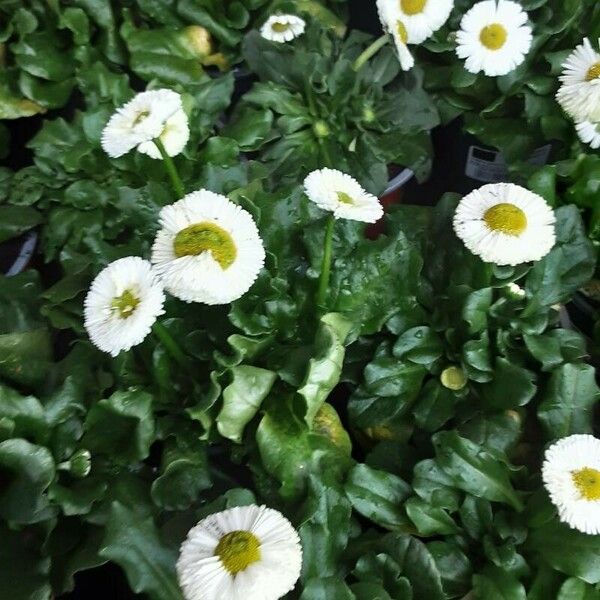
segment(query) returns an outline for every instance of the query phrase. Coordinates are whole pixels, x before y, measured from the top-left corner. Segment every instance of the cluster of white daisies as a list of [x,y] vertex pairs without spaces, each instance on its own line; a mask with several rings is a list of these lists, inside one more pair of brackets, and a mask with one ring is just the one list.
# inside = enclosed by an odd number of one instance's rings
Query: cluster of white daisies
[[[165,291],[186,302],[197,302],[213,305],[227,304],[239,298],[251,288],[264,264],[265,250],[256,224],[249,213],[222,195],[202,189],[188,194],[160,211],[158,232],[153,245],[150,261],[137,257],[126,257],[113,262],[100,272],[93,282],[85,300],[85,326],[91,340],[98,348],[114,356],[141,343],[151,331],[157,319],[164,311]],[[178,93],[163,89],[140,93],[113,115],[103,131],[102,146],[111,157],[119,157],[135,148],[154,158],[168,158],[182,152],[189,135],[188,121]],[[305,190],[308,197],[322,208],[333,213],[334,217],[374,222],[382,216],[383,210],[377,198],[369,194],[350,176],[331,169],[322,169],[311,173],[305,180]]]
[[[488,76],[500,76],[509,73],[523,62],[531,47],[532,39],[532,30],[528,23],[528,15],[519,4],[510,0],[484,0],[474,5],[462,18],[459,30],[456,34],[456,52],[459,58],[465,59],[465,67],[469,72],[476,73],[482,72]],[[393,38],[403,70],[410,70],[415,62],[407,46],[413,44],[421,44],[446,23],[454,6],[454,0],[376,0],[382,26]]]
[[594,149],[600,148],[600,55],[592,46],[589,40],[585,39],[570,55],[563,65],[563,72],[560,78],[561,86],[556,96],[557,100],[568,115],[575,121],[578,134],[582,142],[589,144]]

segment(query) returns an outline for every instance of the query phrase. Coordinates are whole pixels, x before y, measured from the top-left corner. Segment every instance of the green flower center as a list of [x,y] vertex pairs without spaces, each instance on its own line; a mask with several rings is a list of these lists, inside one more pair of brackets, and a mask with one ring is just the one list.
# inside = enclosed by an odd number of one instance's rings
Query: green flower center
[[218,556],[226,570],[233,576],[244,570],[250,565],[260,560],[261,556],[259,539],[249,531],[233,531],[223,536],[220,540],[215,550],[215,556]]
[[502,48],[505,44],[507,40],[507,31],[504,26],[498,23],[494,23],[483,28],[480,34],[480,41],[485,47],[491,50],[496,51]]
[[516,237],[522,234],[527,227],[527,218],[524,212],[518,207],[509,203],[500,203],[488,209],[484,215],[484,221],[491,230]]
[[189,226],[179,232],[174,239],[174,252],[177,257],[190,256],[196,256],[202,254],[203,252],[210,251],[213,257],[224,270],[230,267],[237,257],[237,249],[232,237],[228,232],[214,223],[206,222],[201,222]]
[[427,0],[400,0],[400,7],[404,14],[409,15],[415,15],[421,13],[427,3]]
[[595,79],[600,78],[600,62],[598,62],[591,66],[586,75],[586,81],[591,81]]
[[588,467],[574,471],[571,474],[574,483],[582,497],[583,498],[590,501],[596,501],[600,500],[600,471]]
[[354,204],[354,199],[348,194],[344,192],[336,192],[339,203],[351,205]]
[[144,110],[139,112],[138,112],[134,120],[133,121],[133,126],[137,126],[138,125],[142,122],[150,115],[150,111],[148,110]]
[[408,41],[408,33],[406,28],[403,22],[401,21],[397,21],[396,26],[398,34],[402,43],[406,45]]
[[463,370],[455,366],[452,366],[445,369],[440,376],[440,380],[443,386],[453,391],[458,391],[464,388],[467,384],[468,380]]
[[272,24],[272,30],[277,33],[283,33],[287,31],[290,27],[289,23],[276,22]]
[[140,299],[130,290],[125,290],[120,296],[113,299],[111,303],[111,308],[113,312],[117,313],[118,317],[125,320],[133,314],[140,302]]

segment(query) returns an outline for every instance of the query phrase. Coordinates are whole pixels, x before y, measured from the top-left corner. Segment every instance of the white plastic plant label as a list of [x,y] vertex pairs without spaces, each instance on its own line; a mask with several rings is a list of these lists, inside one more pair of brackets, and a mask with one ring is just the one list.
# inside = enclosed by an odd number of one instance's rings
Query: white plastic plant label
[[[468,154],[466,164],[465,174],[469,177],[480,182],[491,183],[496,183],[507,181],[509,176],[509,172],[507,164],[502,154],[498,151],[491,150],[475,146],[470,146]],[[547,163],[551,150],[551,145],[549,144],[535,150],[528,161],[529,164],[541,166]]]

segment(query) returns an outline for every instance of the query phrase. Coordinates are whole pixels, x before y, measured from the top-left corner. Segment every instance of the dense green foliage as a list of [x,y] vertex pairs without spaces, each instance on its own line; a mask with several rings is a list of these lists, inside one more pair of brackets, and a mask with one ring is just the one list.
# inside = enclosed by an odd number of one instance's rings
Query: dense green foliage
[[[597,230],[596,188],[586,185],[598,168],[596,156],[586,155],[540,170],[529,185],[557,207],[557,246],[537,264],[502,268],[485,263],[465,249],[451,227],[458,196],[446,195],[436,207],[397,206],[386,215],[383,235],[368,240],[363,223],[339,220],[335,225],[333,274],[325,314],[319,314],[314,300],[322,257],[326,216],[302,193],[303,176],[328,163],[352,174],[373,194],[384,191],[390,162],[409,166],[424,178],[430,166],[429,131],[444,118],[468,109],[468,129],[479,133],[481,102],[497,93],[488,80],[457,73],[458,65],[400,73],[393,50],[387,47],[357,74],[351,65],[372,38],[356,32],[342,39],[330,25],[344,7],[341,2],[238,0],[226,11],[222,2],[142,0],[124,2],[116,13],[108,2],[6,2],[0,8],[11,17],[0,39],[9,40],[10,62],[2,77],[0,105],[9,118],[63,105],[77,89],[78,107],[47,119],[28,145],[34,161],[20,170],[0,169],[0,242],[39,227],[38,266],[13,277],[0,276],[0,599],[48,600],[74,588],[74,574],[112,561],[124,571],[131,589],[153,600],[182,600],[174,569],[180,543],[201,518],[228,507],[264,503],[283,512],[300,532],[304,555],[301,579],[290,600],[440,600],[466,597],[481,600],[600,599],[600,536],[585,535],[562,524],[541,483],[540,468],[546,444],[571,434],[596,432],[599,389],[583,335],[564,326],[564,305],[595,273]],[[128,255],[148,257],[162,207],[176,200],[161,164],[137,152],[112,160],[100,148],[100,133],[113,111],[133,95],[141,80],[180,91],[190,124],[191,140],[175,162],[187,191],[203,188],[226,195],[253,214],[268,254],[265,267],[248,293],[229,305],[214,307],[168,299],[163,324],[183,348],[187,360],[178,363],[155,336],[113,359],[92,346],[83,327],[83,300],[93,278],[107,263]],[[258,78],[233,111],[234,71],[209,76],[178,33],[190,23],[209,28],[230,65],[242,61]],[[314,16],[305,36],[292,47],[268,42],[250,30],[276,5]],[[566,13],[582,16],[570,3],[522,2],[546,28],[542,56],[578,37]],[[552,71],[530,78],[524,69],[513,82],[497,80],[507,91],[495,108],[512,120],[513,101],[551,102]],[[474,101],[466,106],[457,93],[436,93],[437,107],[423,86],[435,89],[431,76],[455,83]],[[459,368],[465,379],[451,390],[443,376],[449,367]],[[426,50],[446,56],[443,29]],[[544,130],[558,109],[553,106],[546,120],[538,110],[532,118]],[[537,131],[518,150],[537,144]],[[592,217],[587,231],[579,207]],[[525,292],[519,296],[508,286],[515,281]],[[506,149],[500,137],[488,140]]]

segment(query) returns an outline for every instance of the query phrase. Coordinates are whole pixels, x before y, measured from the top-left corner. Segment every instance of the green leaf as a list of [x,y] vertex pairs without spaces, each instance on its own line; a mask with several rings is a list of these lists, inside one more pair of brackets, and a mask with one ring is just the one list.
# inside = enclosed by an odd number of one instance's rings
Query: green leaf
[[591,535],[585,534],[571,528],[557,519],[553,520],[530,532],[527,543],[528,547],[538,553],[541,558],[553,568],[571,577],[577,577],[590,584],[600,584],[600,535]]
[[132,462],[144,459],[148,456],[150,446],[154,439],[154,422],[152,414],[152,398],[148,393],[138,390],[133,390],[125,392],[116,392],[107,399],[101,400],[91,408],[86,418],[83,445],[93,452],[108,455],[117,463]]
[[393,348],[393,353],[395,357],[423,365],[428,366],[442,356],[443,352],[443,346],[439,337],[430,327],[424,326],[420,326],[405,331],[397,340]]
[[280,491],[283,498],[290,499],[296,498],[305,490],[308,478],[312,473],[321,476],[325,473],[333,479],[340,478],[350,465],[350,460],[346,448],[339,448],[332,440],[315,432],[311,432],[303,421],[299,421],[290,410],[287,399],[278,397],[263,418],[256,432],[256,439],[264,468],[282,483]]
[[158,531],[151,518],[141,519],[137,513],[118,502],[113,502],[111,509],[106,534],[100,555],[118,564],[125,571],[129,583],[134,593],[145,593],[153,600],[182,600],[183,596],[178,585],[175,570],[177,555],[176,549],[168,547],[161,539]]
[[580,214],[575,206],[564,206],[555,211],[557,220],[556,225],[557,243],[553,250],[543,259],[535,264],[527,277],[526,284],[527,291],[532,295],[533,301],[542,306],[548,306],[565,301],[577,290],[583,286],[593,276],[596,260],[596,253],[585,233]]
[[350,590],[344,582],[337,577],[328,577],[324,578],[316,578],[308,580],[305,584],[300,600],[356,600],[355,596]]
[[493,373],[493,378],[490,383],[481,384],[479,388],[481,393],[484,410],[492,410],[513,409],[528,404],[536,393],[535,374],[501,357],[497,357]]
[[39,441],[47,435],[47,424],[44,409],[39,401],[34,396],[23,396],[14,390],[8,387],[0,385],[0,419],[6,419],[11,421],[13,426],[12,431],[12,437],[22,437],[27,438],[32,437]]
[[426,536],[437,535],[449,535],[458,533],[459,529],[453,520],[443,508],[434,507],[417,497],[410,497],[405,504],[405,508],[408,516],[415,525],[420,535]]
[[226,127],[221,132],[223,136],[233,139],[238,143],[240,148],[245,151],[250,151],[259,149],[268,139],[273,127],[273,113],[267,109],[263,109],[259,110],[248,107],[246,107],[235,120]]
[[391,530],[406,526],[406,518],[402,510],[402,503],[410,494],[410,487],[400,478],[390,473],[373,469],[364,464],[358,464],[350,471],[345,486],[345,492],[355,510],[381,526]]
[[410,536],[395,533],[386,535],[381,542],[382,549],[400,566],[402,574],[410,581],[415,599],[420,598],[430,600],[444,600],[445,596],[442,586],[440,573],[433,558],[423,543]]
[[303,397],[306,404],[305,422],[312,428],[315,417],[333,389],[339,382],[345,354],[345,348],[344,343],[351,327],[351,323],[340,314],[328,313],[321,318],[315,341],[314,357],[310,359],[306,375],[298,394]]
[[462,311],[462,317],[469,325],[469,333],[474,334],[484,330],[487,326],[487,313],[491,305],[493,294],[491,288],[485,288],[471,293],[466,298]]
[[444,386],[436,379],[430,379],[423,387],[415,403],[413,411],[417,425],[422,429],[429,432],[433,432],[441,429],[444,424],[454,416],[457,397],[453,392]]
[[0,335],[0,375],[18,384],[33,387],[39,385],[46,379],[52,355],[51,339],[48,330],[39,328],[29,331],[17,332]]
[[166,449],[161,473],[153,482],[151,488],[151,495],[154,502],[160,507],[166,510],[184,510],[197,501],[201,491],[208,489],[212,486],[204,448],[196,446],[185,450],[175,449]]
[[487,567],[482,574],[477,574],[473,576],[473,589],[476,600],[526,600],[526,594],[525,589],[520,582],[505,571],[497,567]]
[[447,432],[437,433],[432,439],[436,450],[437,462],[446,474],[451,478],[457,487],[475,496],[489,500],[506,503],[519,511],[523,509],[523,504],[511,484],[509,476],[509,467],[498,455],[494,455],[482,447],[466,439],[462,438],[454,432]]
[[14,600],[49,600],[52,596],[52,590],[49,583],[48,576],[50,565],[50,559],[44,556],[41,549],[32,544],[32,532],[27,530],[11,531],[3,523],[0,527],[0,537],[3,541],[0,545],[0,589],[4,590],[3,595]]
[[575,578],[569,578],[561,587],[557,596],[557,600],[600,600],[600,591],[594,587],[579,579]]
[[600,390],[597,385],[595,369],[591,365],[567,363],[560,366],[553,371],[543,394],[541,403],[538,407],[538,415],[548,439],[556,439],[579,433],[592,433],[593,417],[593,408],[600,395]]
[[31,229],[43,221],[43,217],[38,211],[26,206],[0,206],[0,243],[17,236]]
[[434,541],[427,544],[427,548],[434,560],[440,573],[444,590],[448,597],[461,597],[467,593],[471,587],[471,583],[472,567],[467,557],[459,547],[451,543],[443,541]]
[[324,484],[318,477],[314,476],[310,479],[309,495],[303,510],[302,524],[298,530],[302,541],[303,555],[303,580],[333,577],[338,574],[344,551],[346,550],[351,529],[351,520],[352,506],[341,490]]
[[256,414],[261,404],[270,391],[277,377],[273,371],[247,365],[242,365],[231,368],[232,381],[223,391],[223,406],[216,419],[219,432],[222,436],[236,442],[241,443],[244,428]]
[[48,518],[53,514],[49,510],[47,498],[45,492],[55,476],[55,464],[52,456],[46,448],[34,445],[23,439],[14,438],[0,443],[0,479],[3,483],[0,493],[0,518],[17,523],[34,523]]

